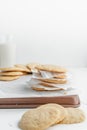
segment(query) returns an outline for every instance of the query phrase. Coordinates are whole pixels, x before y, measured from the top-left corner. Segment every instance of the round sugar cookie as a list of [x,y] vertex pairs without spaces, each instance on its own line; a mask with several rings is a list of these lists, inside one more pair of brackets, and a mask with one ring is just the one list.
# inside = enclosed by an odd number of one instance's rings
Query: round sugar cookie
[[11,72],[13,71],[17,71],[20,72],[18,71],[26,72],[30,72],[29,69],[25,68],[16,67],[13,67],[9,68],[0,68],[1,71],[9,72],[7,71]]
[[49,83],[59,84],[63,84],[67,83],[67,80],[66,79],[62,79],[50,78],[49,79],[45,78],[38,78],[38,80]]
[[85,116],[82,110],[81,110],[77,108],[65,108],[67,112],[66,117],[60,122],[58,123],[61,124],[71,124],[83,122],[85,120]]
[[61,114],[60,110],[55,107],[50,106],[46,105],[46,106],[35,108],[37,109],[28,110],[30,111],[25,112],[21,119],[19,123],[19,127],[23,130],[44,130],[51,126],[55,124],[55,122],[59,121],[58,120],[60,121],[62,117],[61,118]]
[[57,91],[64,90],[62,88],[54,87],[49,87],[38,84],[39,85],[33,85],[30,87],[34,90],[39,91]]
[[26,65],[27,67],[27,68],[31,69],[35,69],[36,66],[40,66],[40,64],[38,63],[30,63]]
[[15,80],[21,77],[19,76],[0,76],[0,81],[10,81]]
[[20,76],[25,74],[22,72],[1,72],[0,75],[3,76]]
[[57,74],[59,75],[55,75],[52,77],[59,79],[65,79],[66,77],[66,75],[64,74],[59,74],[61,75]]
[[53,65],[40,65],[35,67],[36,69],[50,72],[57,72],[55,73],[59,72],[57,73],[62,72],[67,72],[67,70],[66,69],[59,66]]
[[57,123],[61,121],[65,118],[67,113],[65,108],[62,106],[58,104],[54,103],[47,103],[49,104],[42,105],[37,108],[37,109],[46,108],[47,106],[47,108],[51,107],[60,111],[60,116],[62,117],[58,119],[57,122],[54,123]]

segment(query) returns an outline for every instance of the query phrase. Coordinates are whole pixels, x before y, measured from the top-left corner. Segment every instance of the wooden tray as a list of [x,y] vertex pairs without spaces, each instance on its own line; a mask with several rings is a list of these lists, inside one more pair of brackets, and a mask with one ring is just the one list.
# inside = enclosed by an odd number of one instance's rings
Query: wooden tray
[[0,108],[34,108],[47,103],[56,103],[61,105],[65,107],[79,107],[80,105],[80,100],[78,95],[70,95],[66,96],[60,96],[56,97],[58,96],[54,97],[31,97],[27,98],[29,97],[25,98],[0,98]]

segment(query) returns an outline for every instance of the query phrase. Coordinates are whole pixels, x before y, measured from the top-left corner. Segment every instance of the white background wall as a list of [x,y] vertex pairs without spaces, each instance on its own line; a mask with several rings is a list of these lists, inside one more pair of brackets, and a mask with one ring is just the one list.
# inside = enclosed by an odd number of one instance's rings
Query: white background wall
[[85,0],[0,0],[0,35],[3,34],[10,34],[14,36],[14,38],[13,42],[17,44],[17,62],[20,63],[34,62],[51,63],[67,66],[74,66],[78,67],[85,66],[87,65],[87,1]]

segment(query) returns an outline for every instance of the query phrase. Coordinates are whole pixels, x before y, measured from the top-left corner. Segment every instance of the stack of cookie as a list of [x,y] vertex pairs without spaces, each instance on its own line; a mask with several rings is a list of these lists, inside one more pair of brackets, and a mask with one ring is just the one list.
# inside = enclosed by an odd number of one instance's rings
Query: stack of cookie
[[[42,83],[32,87],[33,89],[35,88],[36,90],[36,87],[39,87],[38,91],[39,90],[48,90],[47,86],[48,87],[49,87],[50,90],[58,90],[58,88],[54,88],[56,87],[52,84],[63,84],[67,83],[66,76],[66,72],[68,71],[64,68],[59,67],[54,65],[42,65],[38,63],[30,63],[26,65],[18,64],[13,66],[15,67],[7,68],[0,68],[0,81],[8,81],[15,80],[19,78],[24,75],[34,74],[33,75],[33,79],[36,80],[40,81]],[[41,85],[45,88],[40,88],[42,87],[39,85]]]
[[24,75],[31,74],[31,70],[26,67],[27,66],[21,65],[15,65],[14,67],[8,68],[0,68],[0,80],[3,81],[10,81],[15,80],[19,78]]
[[77,108],[65,108],[60,105],[51,103],[52,104],[46,104],[39,107],[35,109],[32,109],[24,113],[24,114],[21,119],[19,123],[19,127],[23,130],[44,130],[51,126],[59,124],[71,124],[83,122],[85,120],[85,116],[82,110],[81,110]]
[[[47,90],[51,91],[64,89],[61,87],[59,87],[59,84],[66,84],[67,82],[67,70],[64,68],[58,66],[52,65],[48,65],[34,64],[32,70],[33,68],[33,76],[31,81],[30,82],[32,89],[39,91],[49,91]],[[30,67],[29,65],[28,63],[28,67]]]

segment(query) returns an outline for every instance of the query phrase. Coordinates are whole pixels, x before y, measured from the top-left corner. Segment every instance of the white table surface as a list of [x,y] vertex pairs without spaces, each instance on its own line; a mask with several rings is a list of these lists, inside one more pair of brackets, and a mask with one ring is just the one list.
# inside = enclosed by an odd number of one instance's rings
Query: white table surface
[[[77,124],[65,125],[59,125],[53,126],[47,129],[48,130],[66,130],[64,129],[71,130],[69,129],[74,130],[72,129],[77,130],[77,129],[80,130],[87,130],[87,68],[77,68],[79,69],[73,68],[75,69],[69,69],[70,74],[71,72],[72,77],[71,86],[73,86],[77,88],[78,88],[78,93],[80,97],[81,101],[81,104],[80,108],[84,111],[86,116],[86,120],[82,123]],[[0,130],[2,129],[3,130],[21,130],[18,127],[18,122],[25,111],[29,110],[27,109],[0,109]],[[4,97],[2,91],[0,94],[1,97]],[[2,82],[0,85],[2,84],[2,86],[1,85],[0,88],[1,90],[1,86],[2,88],[3,86]]]

